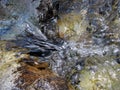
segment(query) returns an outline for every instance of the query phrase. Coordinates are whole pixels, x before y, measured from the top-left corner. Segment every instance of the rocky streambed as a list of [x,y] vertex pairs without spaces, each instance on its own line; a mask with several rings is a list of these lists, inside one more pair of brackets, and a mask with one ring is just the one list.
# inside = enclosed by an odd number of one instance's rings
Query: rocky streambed
[[120,19],[120,0],[18,0],[0,0],[0,90],[120,90],[120,85],[119,87],[120,79],[120,25],[119,27]]

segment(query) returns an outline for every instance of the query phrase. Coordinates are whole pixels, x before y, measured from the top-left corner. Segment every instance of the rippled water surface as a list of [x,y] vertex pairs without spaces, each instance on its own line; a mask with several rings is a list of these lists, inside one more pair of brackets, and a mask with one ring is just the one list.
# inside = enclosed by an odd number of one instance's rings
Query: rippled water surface
[[[120,90],[120,85],[119,87],[120,79],[120,0],[0,0],[0,39],[2,43],[2,40],[13,42],[19,47],[27,49],[26,53],[32,57],[37,57],[39,60],[39,62],[45,62],[49,63],[49,69],[57,75],[63,78],[73,86],[72,90]],[[49,90],[55,90],[55,88],[49,87]],[[39,90],[44,90],[46,86]],[[58,86],[57,90],[61,90]],[[71,90],[66,88],[63,90]],[[47,85],[47,82],[43,83]],[[1,76],[0,79],[1,81]],[[7,90],[9,89],[4,89]]]

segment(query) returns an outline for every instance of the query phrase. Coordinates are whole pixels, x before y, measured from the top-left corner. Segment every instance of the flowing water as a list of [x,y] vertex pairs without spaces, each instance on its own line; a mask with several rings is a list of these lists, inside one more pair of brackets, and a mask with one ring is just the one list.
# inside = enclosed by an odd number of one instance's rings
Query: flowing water
[[[120,83],[120,0],[18,0],[0,0],[0,40],[4,40],[11,41],[15,42],[20,47],[28,49],[27,54],[38,57],[40,61],[49,63],[49,68],[58,75],[66,79],[73,86],[75,90],[120,90],[119,82]],[[52,88],[48,90],[53,90]]]

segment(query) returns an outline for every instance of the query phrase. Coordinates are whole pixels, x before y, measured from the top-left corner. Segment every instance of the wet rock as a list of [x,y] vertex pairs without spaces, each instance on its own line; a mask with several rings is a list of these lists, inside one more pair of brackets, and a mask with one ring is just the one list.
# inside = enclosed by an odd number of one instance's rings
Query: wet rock
[[27,50],[17,47],[14,43],[10,42],[2,41],[0,41],[0,75],[0,89],[3,90],[36,90],[48,90],[46,89],[53,90],[74,90],[70,84],[64,79],[53,72],[48,68],[49,66],[50,65],[46,62],[41,62],[35,57],[31,57],[27,54],[24,53],[27,53]]
[[[103,57],[98,57],[92,58],[87,61],[89,61],[87,65],[86,64],[85,69],[80,72],[81,73],[80,80],[82,82],[78,83],[80,84],[80,90],[84,89],[87,90],[95,90],[93,89],[98,90],[96,89],[101,90],[112,90],[116,89],[114,90],[119,90],[119,86],[118,85],[120,82],[119,77],[120,77],[119,73],[120,74],[119,68],[120,70],[120,65],[118,64],[113,60],[115,58],[111,59],[113,58],[109,56],[105,57],[107,56]],[[91,64],[89,63],[92,62]]]
[[[114,1],[113,0],[109,1],[101,0],[103,1],[96,0],[98,1],[81,1],[75,0],[77,1],[71,1],[71,3],[68,1],[61,1],[63,2],[60,7],[65,8],[63,9],[62,10],[67,13],[60,12],[59,14],[58,25],[58,29],[60,37],[67,40],[78,41],[81,39],[84,41],[88,41],[87,40],[92,42],[93,44],[98,45],[103,45],[115,43],[118,44],[119,42],[118,38],[114,37],[116,36],[120,36],[115,32],[119,32],[118,33],[120,32],[116,30],[118,29],[117,27],[113,25],[114,20],[118,20],[118,16],[117,15],[119,14],[118,9],[119,5],[119,1],[118,0]],[[86,6],[86,8],[82,8],[85,4]],[[81,5],[81,7],[78,7],[77,4]],[[66,6],[67,6],[66,4],[69,3],[67,8]],[[101,14],[101,13],[105,13],[106,14]],[[114,16],[113,13],[116,13]],[[66,3],[65,6],[64,3]],[[75,4],[76,6],[76,7],[74,6]],[[72,8],[74,9],[69,9]],[[69,11],[71,12],[66,12]],[[60,11],[59,9],[58,11]],[[76,11],[77,10],[79,11]]]
[[[56,32],[56,22],[55,15],[53,14],[48,15],[50,8],[50,12],[54,11],[53,5],[51,0],[41,0],[43,1],[38,0],[32,1],[33,0],[28,0],[16,2],[15,0],[10,1],[6,1],[2,0],[1,2],[1,6],[3,11],[8,10],[10,9],[11,13],[10,11],[9,15],[6,12],[5,20],[3,19],[0,20],[0,35],[1,40],[14,40],[17,45],[21,47],[26,48],[30,50],[29,54],[34,56],[45,57],[51,55],[51,52],[58,50],[60,50],[60,44],[64,43],[63,42],[63,40],[59,38]],[[44,15],[44,17],[43,19],[45,20],[44,23],[41,19],[42,16],[40,15]],[[13,13],[15,13],[16,18],[15,19]],[[9,16],[11,16],[8,18],[6,18],[6,17]],[[8,6],[5,5],[7,4]],[[9,6],[10,3],[10,8]],[[23,3],[24,1],[24,5]],[[20,7],[17,7],[18,6]]]
[[22,65],[22,67],[17,69],[22,73],[16,82],[18,82],[17,85],[21,90],[36,90],[34,89],[43,90],[48,90],[46,89],[53,90],[63,90],[61,89],[65,90],[69,90],[69,88],[64,79],[60,77],[58,77],[55,73],[54,74],[51,70],[47,69],[46,64],[43,66],[37,67],[26,65]]
[[58,25],[59,29],[58,32],[59,30],[59,36],[64,39],[67,40],[74,41],[78,41],[81,42],[79,41],[89,40],[90,42],[91,35],[86,30],[89,25],[86,19],[84,18],[86,18],[85,15],[87,11],[85,10],[82,11],[78,13],[70,13],[66,15],[62,15],[58,21]]
[[[21,49],[16,49],[15,51],[15,48],[11,48],[16,45],[13,44],[13,43],[2,41],[0,41],[0,82],[1,80],[0,85],[0,89],[3,90],[12,90],[13,88],[17,88],[15,83],[14,83],[17,78],[19,77],[20,73],[18,72],[16,72],[18,67],[22,66],[18,63],[19,62],[21,58],[26,57],[28,56],[25,55],[20,53],[26,51],[27,50]],[[12,47],[10,47],[11,45]]]
[[117,58],[116,61],[119,65],[120,63],[120,58]]
[[49,40],[51,42],[54,44],[60,45],[60,43],[61,45],[63,41],[62,40],[59,36],[58,33],[57,27],[56,26],[58,15],[57,7],[59,7],[59,2],[60,4],[59,0],[55,1],[57,0],[53,1],[55,0],[41,0],[39,6],[37,8],[38,13],[39,23],[40,25],[39,26],[42,32]]
[[[2,48],[1,51],[4,50],[5,54],[3,56],[1,53],[1,58],[4,58],[6,62],[5,62],[0,65],[4,68],[1,68],[3,72],[0,72],[1,75],[6,77],[0,79],[2,81],[0,84],[3,89],[9,89],[33,90],[40,89],[45,90],[43,89],[52,90],[61,90],[61,89],[65,90],[71,88],[71,90],[75,90],[71,86],[67,84],[69,80],[76,90],[119,90],[119,77],[120,66],[119,68],[120,36],[119,29],[120,29],[119,25],[120,21],[120,0],[40,0],[28,0],[22,1],[24,0],[19,1],[13,0],[0,0],[0,11],[2,12],[0,15],[0,38],[3,40],[11,40],[15,39],[18,46],[28,49],[26,54],[20,54],[15,55],[15,59],[14,60],[13,54],[18,48],[13,44],[7,44],[6,49]],[[10,60],[8,59],[17,61],[14,66],[13,64],[5,64]],[[9,70],[10,75],[8,75],[7,70]],[[13,58],[5,58],[10,56],[8,54]],[[25,50],[18,49],[23,52]],[[13,74],[12,71],[16,71]],[[16,57],[21,59],[16,59]],[[12,78],[12,83],[10,78]],[[8,82],[6,84],[5,80]],[[9,82],[9,86],[7,86]],[[33,57],[36,56],[37,58]]]
[[[118,85],[119,81],[119,75],[117,70],[119,70],[119,65],[115,61],[116,56],[113,55],[115,49],[118,49],[119,52],[119,27],[114,25],[118,25],[118,23],[114,23],[115,21],[119,22],[119,17],[117,16],[119,13],[117,8],[118,6],[119,1],[117,0],[116,1],[110,0],[101,0],[103,1],[97,0],[89,0],[91,1],[83,0],[70,0],[72,1],[65,0],[67,1],[63,0],[62,1],[58,1],[57,5],[59,5],[57,12],[59,13],[56,25],[57,23],[57,27],[58,33],[60,38],[64,39],[66,42],[62,46],[62,47],[61,51],[53,53],[51,59],[50,63],[52,70],[61,75],[65,77],[72,82],[72,83],[76,88],[76,90],[83,90],[81,89],[88,90],[98,90],[96,89],[103,90],[101,89],[109,90],[110,88],[114,88],[118,89],[120,87],[115,87]],[[116,79],[109,73],[113,72],[117,75]],[[85,63],[84,65],[76,64],[82,61],[86,62]],[[86,75],[84,78],[85,73],[81,73],[85,71],[87,74],[88,72],[88,79]],[[100,82],[98,81],[98,77],[99,77],[98,73],[99,73],[101,78]],[[106,78],[108,79],[104,83],[102,79],[102,78]],[[98,55],[98,57],[94,59],[92,58],[96,55]],[[106,66],[106,62],[110,63],[110,65]],[[113,67],[118,67],[114,71]],[[92,80],[92,78],[97,78],[94,80]],[[104,56],[108,54],[108,57]],[[84,57],[84,60],[80,59]],[[91,81],[89,83],[89,79],[93,81]],[[105,74],[107,75],[104,77],[104,73]],[[84,7],[83,9],[84,5],[86,5],[85,8]],[[91,74],[94,72],[92,76]],[[91,58],[88,60],[86,59]],[[101,84],[103,83],[106,85]],[[88,83],[88,85],[85,84]],[[78,4],[79,6],[76,5]],[[112,61],[110,60],[113,59]],[[79,80],[77,79],[80,78]],[[85,83],[83,82],[86,81]],[[111,83],[108,82],[113,82]]]
[[[33,0],[27,0],[23,1],[25,0],[20,1],[12,0],[8,1],[10,0],[0,0],[0,12],[1,10],[0,19],[0,39],[5,40],[16,40],[16,36],[20,34],[24,34],[23,33],[26,29],[27,28],[28,28],[29,23],[35,24],[37,21],[37,12],[36,8],[39,4],[39,0],[37,0],[34,2],[31,1]],[[36,27],[34,24],[32,28]]]
[[39,21],[41,22],[42,21],[46,21],[53,17],[54,17],[53,7],[52,4],[52,0],[41,0],[40,3],[40,4],[37,8],[37,9],[39,12],[38,16],[39,14],[38,18],[39,16]]

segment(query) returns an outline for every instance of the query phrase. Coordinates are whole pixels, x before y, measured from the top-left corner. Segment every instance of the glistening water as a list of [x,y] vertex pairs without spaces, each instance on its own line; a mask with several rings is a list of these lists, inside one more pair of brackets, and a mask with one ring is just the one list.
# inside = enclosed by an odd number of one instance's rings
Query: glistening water
[[0,0],[0,40],[13,41],[19,46],[23,48],[27,48],[29,55],[38,57],[40,61],[49,63],[49,68],[59,76],[64,78],[71,83],[76,90],[120,90],[120,85],[119,87],[120,79],[120,0]]

